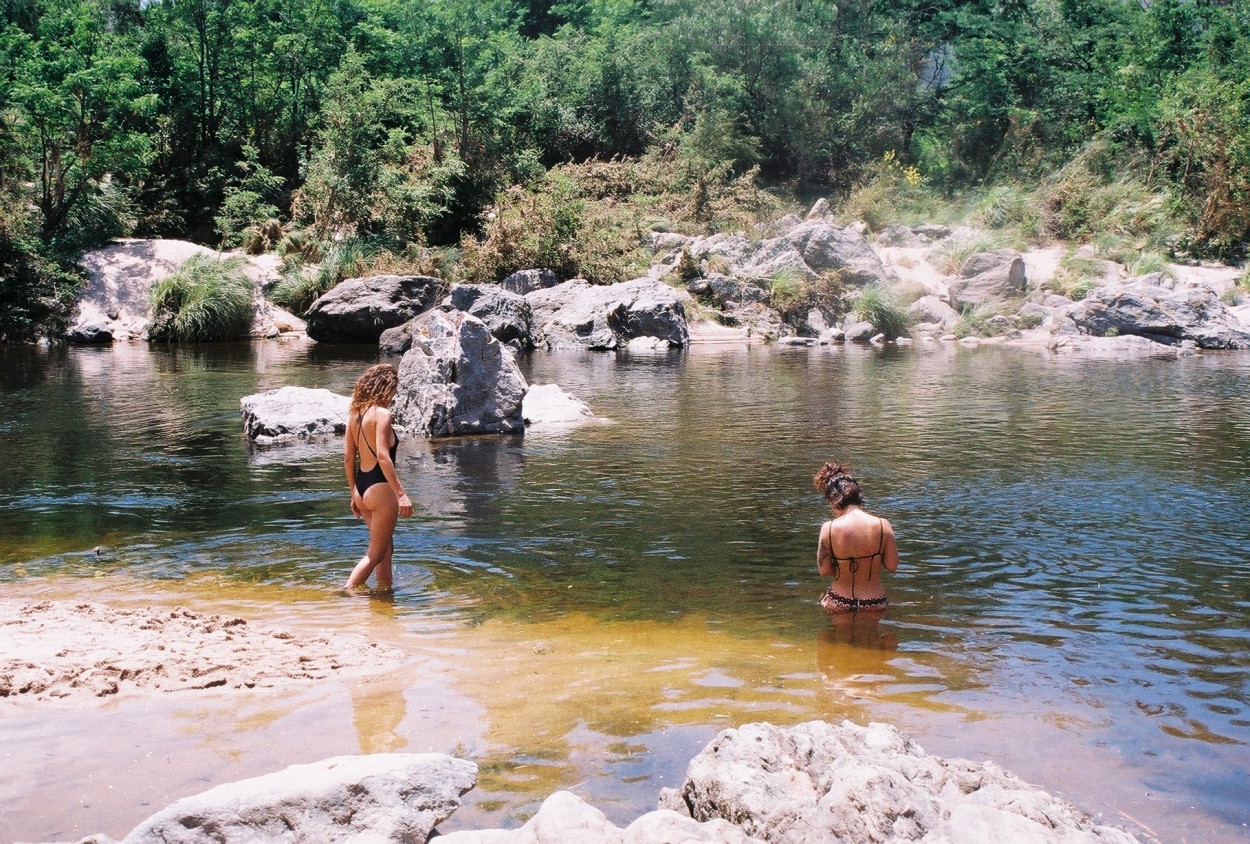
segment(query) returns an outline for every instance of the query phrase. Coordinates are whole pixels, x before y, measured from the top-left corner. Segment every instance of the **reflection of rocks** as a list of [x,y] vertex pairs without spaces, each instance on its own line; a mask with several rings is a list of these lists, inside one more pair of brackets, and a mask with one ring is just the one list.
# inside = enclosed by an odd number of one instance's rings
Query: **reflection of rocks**
[[519,432],[523,426],[521,403],[528,386],[510,350],[497,341],[485,324],[476,318],[460,312],[430,311],[418,318],[411,329],[412,346],[403,357],[399,369],[399,391],[393,408],[397,425],[424,436],[439,437],[479,434]]
[[338,757],[307,765],[295,765],[276,773],[223,785],[178,801],[144,821],[125,838],[126,844],[171,842],[264,841],[423,841],[460,806],[460,797],[476,785],[476,764],[440,754],[378,754],[362,756]]
[[683,786],[661,792],[660,805],[688,813],[697,820],[729,819],[749,835],[771,842],[851,842],[904,840],[953,841],[1049,841],[1066,840],[1136,842],[1135,838],[1120,829],[1097,825],[1069,804],[1025,783],[993,764],[930,756],[895,728],[880,723],[863,728],[846,721],[839,726],[817,721],[783,729],[763,722],[723,731],[689,766]]
[[250,440],[263,445],[292,439],[345,434],[350,398],[321,389],[286,386],[278,389],[243,397],[240,402],[245,433]]

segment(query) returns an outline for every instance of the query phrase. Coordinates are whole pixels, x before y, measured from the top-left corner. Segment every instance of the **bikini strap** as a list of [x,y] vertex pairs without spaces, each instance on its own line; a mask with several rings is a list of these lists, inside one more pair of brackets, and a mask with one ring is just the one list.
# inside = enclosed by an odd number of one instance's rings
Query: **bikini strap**
[[371,445],[369,444],[368,439],[364,434],[363,421],[364,412],[361,412],[358,416],[358,442],[362,439],[374,457],[376,463],[378,458],[377,453]]
[[879,517],[879,529],[880,531],[879,548],[877,556],[881,557],[882,561],[884,560],[884,519]]

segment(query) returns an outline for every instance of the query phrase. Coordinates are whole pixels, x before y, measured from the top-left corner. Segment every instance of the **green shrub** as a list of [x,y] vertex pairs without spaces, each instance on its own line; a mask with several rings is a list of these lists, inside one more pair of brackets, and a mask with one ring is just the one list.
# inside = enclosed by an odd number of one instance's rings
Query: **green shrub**
[[271,293],[271,300],[297,315],[305,314],[316,299],[346,279],[364,275],[373,252],[361,241],[355,238],[348,238],[316,250],[323,253],[323,258],[319,264],[310,267],[299,257],[299,253],[289,253],[281,272],[281,279]]
[[892,150],[869,167],[866,177],[853,189],[840,210],[842,215],[863,221],[871,231],[880,231],[890,224],[900,222],[917,222],[930,219],[937,198],[925,188],[925,178],[914,164],[905,164]]
[[171,275],[154,286],[151,293],[152,319],[149,336],[153,341],[219,341],[240,339],[248,334],[253,314],[253,284],[242,271],[243,261],[238,258],[217,259],[203,253],[190,257]]
[[1171,276],[1171,271],[1167,257],[1156,251],[1144,251],[1137,254],[1124,263],[1128,277],[1137,277],[1160,272]]
[[1074,300],[1082,299],[1093,289],[1102,284],[1104,267],[1100,258],[1080,251],[1074,247],[1066,252],[1048,286],[1057,293]]
[[975,307],[965,307],[959,319],[952,329],[952,333],[958,337],[987,337],[994,336],[999,333],[989,321],[997,314],[992,307],[985,306]]
[[770,305],[784,315],[793,311],[806,302],[808,294],[808,283],[804,275],[796,269],[785,268],[775,273],[769,280]]
[[882,285],[869,285],[862,290],[855,300],[853,308],[857,316],[871,323],[877,331],[881,332],[890,340],[907,334],[910,327],[910,319],[905,310],[900,307],[893,293]]
[[1039,314],[1035,313],[1028,313],[1018,317],[1017,322],[1017,326],[1022,329],[1028,329],[1035,328],[1041,325],[1043,321],[1043,317]]
[[1044,236],[1045,226],[1037,197],[1033,191],[1011,185],[1003,185],[990,188],[981,199],[973,216],[974,221],[993,229],[1010,229],[1016,232],[1026,241],[1035,242]]

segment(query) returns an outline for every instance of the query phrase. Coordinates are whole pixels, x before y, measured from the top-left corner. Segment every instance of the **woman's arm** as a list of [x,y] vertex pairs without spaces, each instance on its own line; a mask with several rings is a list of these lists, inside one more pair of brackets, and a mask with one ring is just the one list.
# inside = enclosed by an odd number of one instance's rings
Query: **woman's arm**
[[375,432],[375,446],[377,457],[377,461],[387,482],[395,493],[399,503],[399,516],[408,517],[412,515],[413,507],[411,501],[404,490],[398,478],[397,471],[391,458],[390,447],[393,438],[392,415],[389,410],[380,410],[377,416],[377,422]]
[[356,499],[357,495],[355,485],[357,445],[353,419],[349,419],[345,434],[344,457],[344,468],[351,498],[351,509],[353,514],[359,517],[360,513]]
[[818,542],[817,565],[819,574],[823,576],[831,576],[833,572],[831,542],[826,542],[825,537],[827,531],[831,530],[831,526],[829,522],[825,522],[822,526],[818,536]]
[[899,563],[899,556],[894,533],[892,526],[888,520],[883,520],[883,527],[885,532],[882,564],[887,571],[892,573],[896,571]]

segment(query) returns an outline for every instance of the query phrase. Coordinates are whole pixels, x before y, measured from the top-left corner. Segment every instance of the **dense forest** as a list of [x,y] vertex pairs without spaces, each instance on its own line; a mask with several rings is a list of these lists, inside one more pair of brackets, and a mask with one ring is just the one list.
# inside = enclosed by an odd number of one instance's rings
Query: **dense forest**
[[645,230],[667,226],[711,230],[818,195],[842,199],[863,218],[976,201],[983,216],[1023,224],[1039,236],[1092,239],[1107,232],[1192,256],[1240,257],[1250,234],[1250,2],[1240,0],[534,0],[0,0],[0,336],[27,340],[73,299],[76,255],[115,236],[174,237],[337,265],[374,261],[495,276],[532,260],[602,281],[621,275]]

